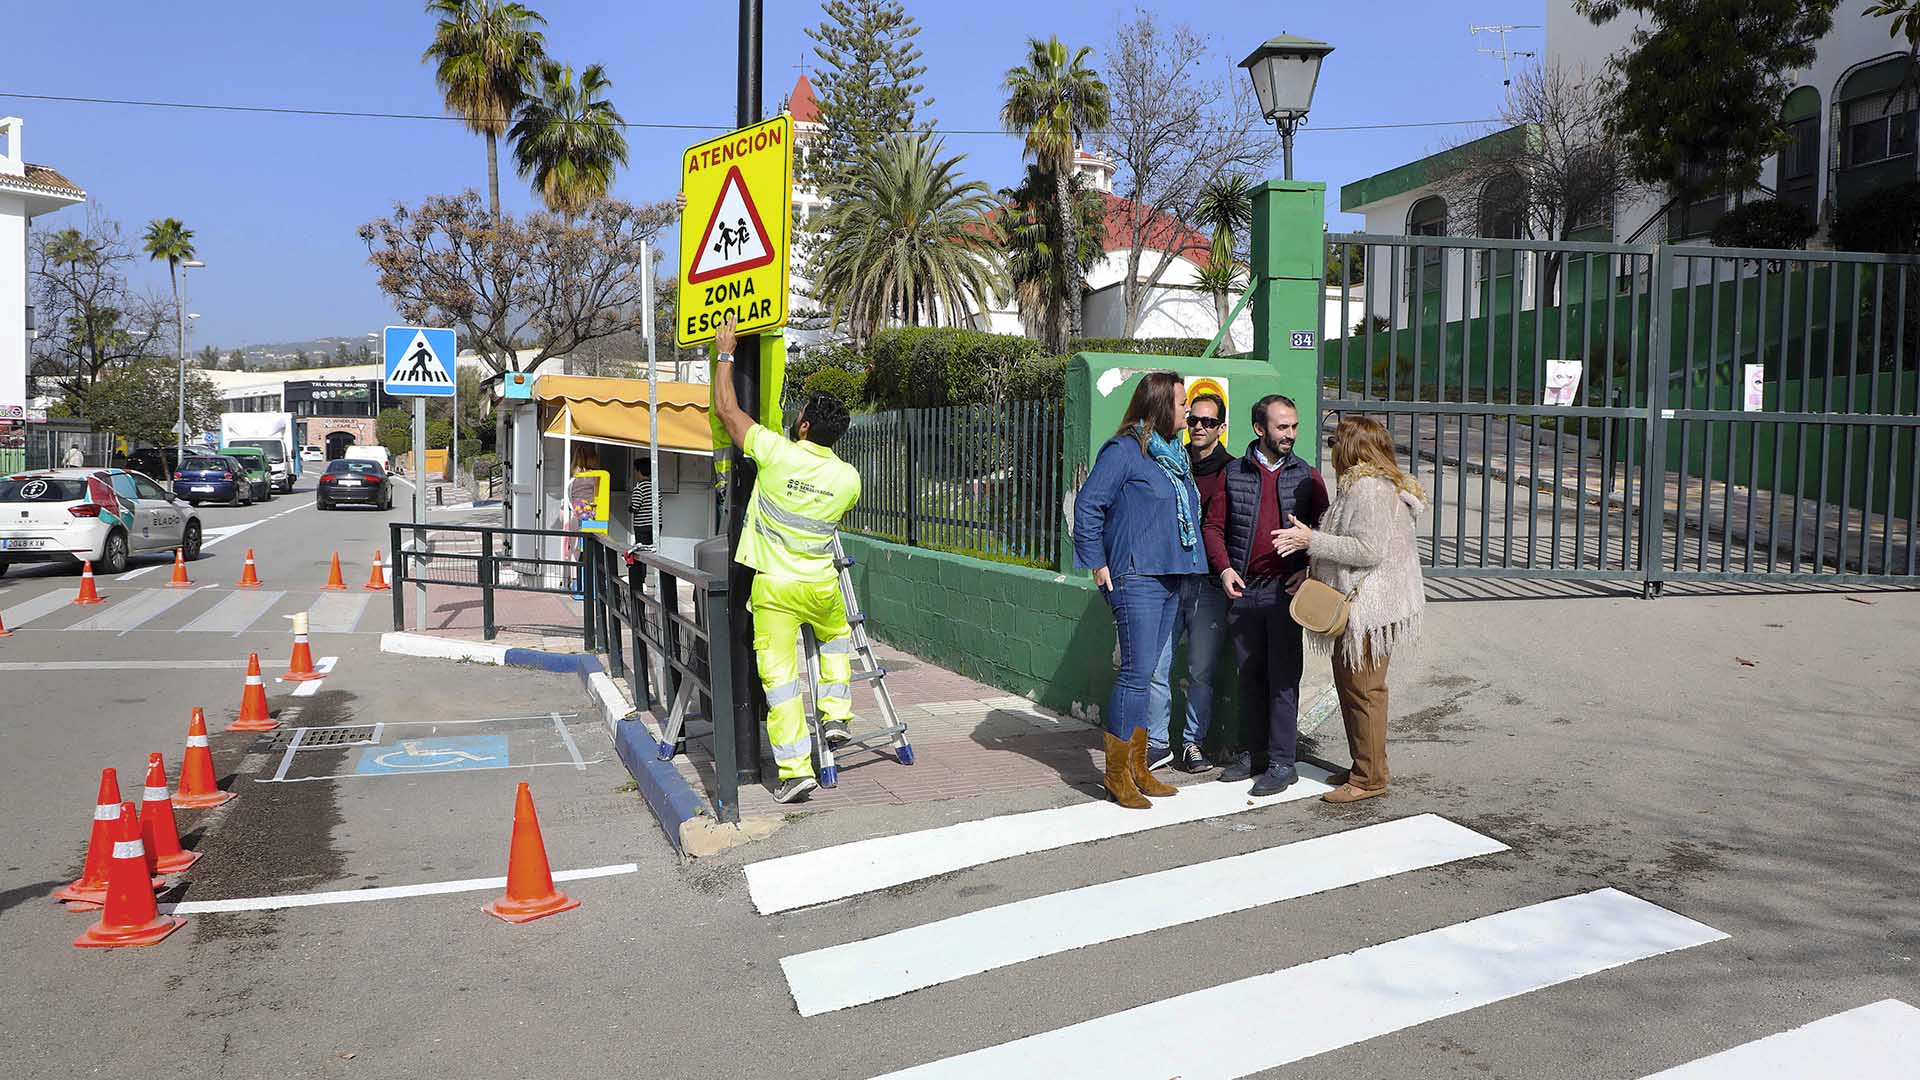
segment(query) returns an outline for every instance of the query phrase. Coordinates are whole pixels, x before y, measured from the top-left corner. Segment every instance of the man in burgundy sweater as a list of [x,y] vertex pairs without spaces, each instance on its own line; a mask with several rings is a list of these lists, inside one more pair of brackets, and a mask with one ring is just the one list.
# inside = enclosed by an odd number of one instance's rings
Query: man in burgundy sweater
[[1278,794],[1295,782],[1299,685],[1303,664],[1302,630],[1289,614],[1290,599],[1306,576],[1308,560],[1304,552],[1282,557],[1273,546],[1270,535],[1294,516],[1316,528],[1330,500],[1320,473],[1293,451],[1299,427],[1296,403],[1281,395],[1268,395],[1252,407],[1254,438],[1246,454],[1224,469],[1224,492],[1207,505],[1203,534],[1211,568],[1228,598],[1227,629],[1239,665],[1242,709],[1250,745],[1237,753],[1218,778],[1226,783],[1257,777],[1250,792],[1258,797]]
[[[1188,671],[1178,768],[1189,773],[1202,773],[1214,767],[1201,748],[1211,724],[1214,673],[1217,659],[1226,642],[1225,614],[1228,603],[1216,576],[1190,574],[1183,585],[1172,637],[1167,641],[1149,688],[1149,768],[1158,768],[1174,759],[1169,734],[1171,715],[1171,677],[1174,655],[1183,637],[1188,638]],[[1225,431],[1225,403],[1219,395],[1203,392],[1189,399],[1187,454],[1200,500],[1202,521],[1224,490],[1224,470],[1237,459],[1221,442]]]

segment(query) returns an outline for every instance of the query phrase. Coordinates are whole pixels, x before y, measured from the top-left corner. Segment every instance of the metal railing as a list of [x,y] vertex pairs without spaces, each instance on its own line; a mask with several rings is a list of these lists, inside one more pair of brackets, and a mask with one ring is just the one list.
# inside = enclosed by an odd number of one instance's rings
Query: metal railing
[[[477,588],[480,593],[484,639],[491,640],[497,635],[496,594],[503,591],[579,595],[587,601],[583,637],[589,648],[598,640],[593,575],[588,572],[592,546],[581,542],[592,538],[578,531],[511,529],[500,527],[392,522],[389,526],[393,559],[391,587],[394,629],[404,629],[405,585],[436,585]],[[552,537],[568,542],[573,554],[563,558],[550,558],[542,553]]]
[[[623,552],[596,537],[587,544],[593,602],[588,604],[592,645],[607,656],[611,673],[627,679],[641,707],[684,720],[703,721],[711,731],[684,733],[682,739],[710,739],[714,762],[712,800],[717,820],[738,822],[739,753],[733,722],[727,574],[708,572],[642,549]],[[679,745],[657,744],[658,756],[664,761],[679,752]]]
[[956,552],[998,561],[1046,567],[1056,566],[1063,524],[1060,468],[1065,414],[1059,402],[1027,401],[984,405],[890,411],[856,417],[834,451],[860,471],[862,498],[841,521],[842,529],[910,545]]

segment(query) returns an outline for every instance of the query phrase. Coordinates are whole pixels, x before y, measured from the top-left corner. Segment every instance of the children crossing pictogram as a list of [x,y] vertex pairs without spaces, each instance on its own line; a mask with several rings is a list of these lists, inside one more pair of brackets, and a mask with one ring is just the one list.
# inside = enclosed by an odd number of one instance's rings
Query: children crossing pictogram
[[726,176],[687,280],[694,285],[721,276],[765,266],[775,258],[766,230],[739,168],[735,165]]

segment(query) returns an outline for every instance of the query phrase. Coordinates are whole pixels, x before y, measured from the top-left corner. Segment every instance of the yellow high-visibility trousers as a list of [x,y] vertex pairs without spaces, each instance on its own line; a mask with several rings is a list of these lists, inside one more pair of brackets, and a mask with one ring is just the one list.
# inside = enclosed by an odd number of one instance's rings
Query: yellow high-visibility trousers
[[811,744],[802,696],[806,676],[798,656],[798,637],[802,625],[811,626],[818,648],[821,684],[813,690],[823,721],[851,720],[851,632],[838,579],[807,581],[775,578],[763,573],[755,577],[750,596],[757,662],[768,705],[767,736],[782,780],[813,775]]

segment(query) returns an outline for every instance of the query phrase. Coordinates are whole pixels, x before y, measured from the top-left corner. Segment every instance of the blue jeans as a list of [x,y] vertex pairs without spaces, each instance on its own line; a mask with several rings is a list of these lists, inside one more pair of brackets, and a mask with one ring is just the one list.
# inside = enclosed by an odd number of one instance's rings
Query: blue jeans
[[1171,703],[1170,677],[1175,653],[1183,635],[1189,638],[1189,664],[1182,739],[1184,745],[1202,744],[1210,728],[1213,691],[1213,676],[1218,658],[1226,642],[1226,613],[1228,602],[1223,590],[1201,575],[1189,575],[1183,583],[1174,630],[1158,661],[1149,693],[1149,743],[1156,748],[1169,747]]
[[1118,739],[1128,739],[1136,728],[1149,726],[1149,693],[1161,655],[1169,648],[1179,607],[1184,575],[1155,575],[1125,574],[1113,576],[1113,588],[1104,591],[1114,617],[1120,664],[1105,718],[1105,729]]

